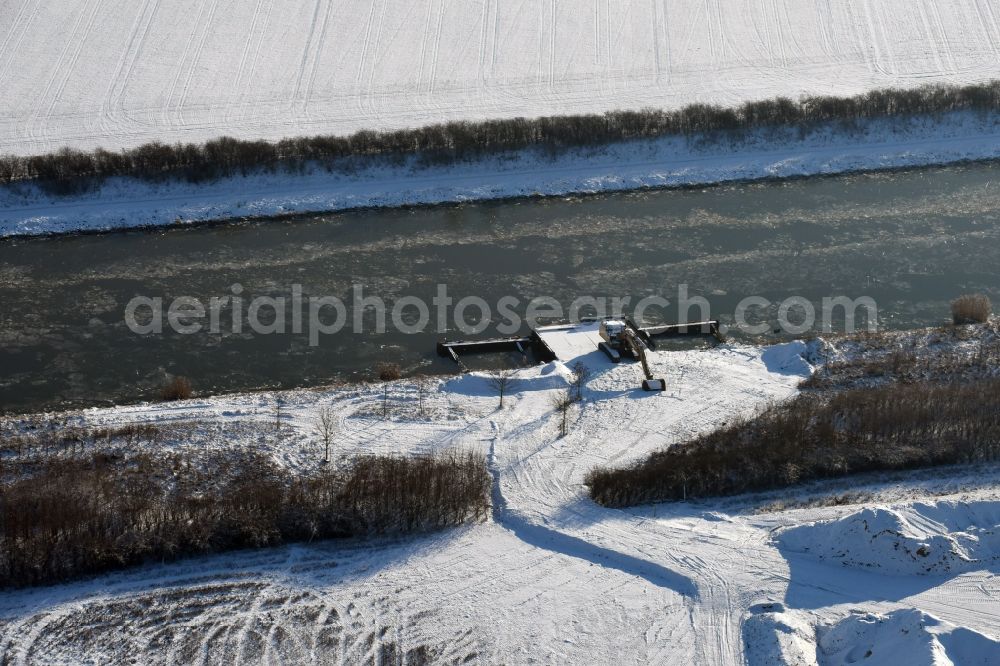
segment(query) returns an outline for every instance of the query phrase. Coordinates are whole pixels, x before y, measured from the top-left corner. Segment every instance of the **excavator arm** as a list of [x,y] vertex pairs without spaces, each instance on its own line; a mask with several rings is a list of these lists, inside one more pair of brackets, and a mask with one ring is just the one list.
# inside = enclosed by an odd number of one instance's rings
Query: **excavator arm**
[[631,329],[626,329],[626,338],[633,354],[640,362],[646,380],[653,379],[646,354],[647,347],[644,341]]
[[646,390],[651,390],[662,391],[666,389],[665,380],[654,378],[647,356],[648,347],[643,339],[631,329],[626,330],[626,339],[633,353],[640,362],[645,379],[642,386]]

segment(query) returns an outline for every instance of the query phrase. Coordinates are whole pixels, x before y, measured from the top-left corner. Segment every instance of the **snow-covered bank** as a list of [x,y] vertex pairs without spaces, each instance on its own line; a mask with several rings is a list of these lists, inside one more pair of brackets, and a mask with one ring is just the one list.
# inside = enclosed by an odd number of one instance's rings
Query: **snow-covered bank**
[[48,196],[29,183],[0,188],[0,236],[9,236],[170,225],[216,220],[267,217],[363,208],[437,204],[528,196],[607,192],[653,187],[695,186],[736,181],[833,174],[866,170],[913,167],[1000,158],[1000,116],[959,113],[936,119],[922,118],[872,121],[855,130],[832,125],[804,133],[796,129],[759,131],[736,142],[717,138],[688,139],[676,137],[616,144],[597,149],[572,150],[554,158],[530,151],[445,166],[404,165],[363,168],[348,173],[330,172],[318,166],[302,174],[264,173],[200,184],[172,181],[154,183],[127,178],[111,178],[93,192],[65,197]]
[[[87,410],[71,416],[69,426],[101,426],[138,422],[187,425],[196,434],[181,441],[163,441],[164,452],[187,446],[236,455],[252,447],[288,468],[306,470],[319,466],[323,448],[314,427],[318,409],[332,407],[340,425],[333,457],[372,452],[407,454],[455,448],[479,452],[489,460],[494,476],[494,521],[408,541],[321,543],[159,564],[83,582],[0,595],[0,659],[25,664],[81,661],[359,663],[431,663],[739,664],[754,655],[748,636],[770,640],[767,625],[751,632],[753,614],[789,612],[799,647],[826,646],[822,665],[871,649],[881,655],[899,638],[916,651],[931,638],[901,636],[897,628],[910,629],[909,609],[920,609],[916,619],[961,664],[961,654],[994,654],[999,613],[1000,577],[987,564],[934,576],[889,576],[782,549],[773,538],[782,529],[843,518],[860,507],[838,506],[754,514],[739,498],[639,507],[625,511],[600,508],[589,500],[583,480],[593,466],[623,464],[791,396],[809,371],[800,343],[768,348],[741,345],[651,354],[654,373],[667,379],[668,391],[651,393],[639,390],[641,372],[635,363],[613,364],[599,353],[579,354],[593,372],[572,415],[569,434],[561,439],[550,399],[568,387],[570,374],[560,361],[521,370],[502,410],[486,376],[474,373],[436,381],[422,404],[415,383],[406,379],[389,385],[390,418],[381,418],[382,385],[364,384],[314,390],[222,396],[171,403]],[[1000,493],[995,485],[962,494],[965,502],[996,502]],[[281,400],[284,435],[274,438],[275,404]],[[834,638],[854,632],[858,637],[849,643]],[[941,618],[940,631],[923,613]]]

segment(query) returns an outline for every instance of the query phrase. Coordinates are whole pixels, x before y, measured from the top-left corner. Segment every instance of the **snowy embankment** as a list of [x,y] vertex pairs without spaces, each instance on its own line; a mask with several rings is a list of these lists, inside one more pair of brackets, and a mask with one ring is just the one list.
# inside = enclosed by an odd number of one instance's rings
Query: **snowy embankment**
[[9,236],[170,225],[225,219],[253,218],[374,207],[390,207],[486,200],[528,196],[607,192],[653,187],[671,187],[942,164],[1000,157],[1000,116],[958,113],[937,118],[873,120],[852,131],[834,125],[803,133],[796,129],[757,131],[736,141],[716,137],[688,138],[676,137],[621,143],[594,149],[573,149],[553,158],[532,150],[444,166],[424,166],[412,160],[401,166],[376,166],[344,172],[329,171],[318,164],[302,174],[262,173],[197,184],[172,180],[152,182],[129,178],[110,178],[94,191],[66,197],[49,196],[30,183],[0,187],[0,236]]
[[903,575],[944,574],[991,566],[1000,562],[1000,502],[963,503],[940,502],[930,504],[922,503],[900,506],[865,509],[836,520],[800,526],[782,532],[778,538],[781,547],[797,552],[806,553],[847,566],[872,568],[887,574]]
[[860,663],[870,666],[895,666],[902,663],[911,666],[988,666],[995,663],[1000,654],[1000,642],[981,633],[961,628],[915,609],[903,609],[883,614],[855,611],[840,619],[828,622],[818,621],[813,614],[787,610],[780,604],[763,604],[753,609],[744,626],[748,666],[770,666],[784,664],[798,666],[839,666]]
[[[370,452],[408,454],[458,448],[483,454],[493,474],[493,521],[407,540],[318,543],[160,564],[67,585],[8,593],[0,597],[0,659],[23,663],[138,660],[144,663],[261,661],[293,663],[630,663],[684,664],[795,663],[789,655],[805,655],[798,663],[839,664],[870,649],[878,656],[904,642],[913,655],[937,640],[956,663],[987,663],[996,654],[1000,579],[986,563],[936,576],[887,576],[867,568],[849,568],[785,548],[773,537],[783,529],[844,518],[860,507],[838,506],[754,514],[752,499],[734,498],[611,510],[593,504],[582,480],[597,465],[621,465],[792,396],[810,369],[804,344],[765,348],[728,344],[708,350],[651,353],[654,374],[667,378],[667,392],[642,392],[637,364],[613,364],[590,347],[566,344],[573,358],[521,370],[502,410],[486,376],[474,373],[435,381],[424,398],[410,379],[390,384],[390,418],[381,418],[382,385],[224,396],[171,403],[87,410],[69,417],[69,426],[97,426],[141,422],[184,425],[193,435],[158,445],[223,452],[258,451],[290,469],[308,470],[319,466],[322,448],[314,423],[320,408],[333,408],[340,426],[334,458]],[[593,371],[562,439],[551,401],[571,383],[566,363],[585,362]],[[962,494],[969,505],[1000,500],[995,485]],[[756,659],[787,639],[786,658]],[[282,437],[274,437],[275,403],[281,402]],[[790,615],[768,623],[753,617],[776,612]],[[961,655],[986,655],[988,661],[963,660]]]

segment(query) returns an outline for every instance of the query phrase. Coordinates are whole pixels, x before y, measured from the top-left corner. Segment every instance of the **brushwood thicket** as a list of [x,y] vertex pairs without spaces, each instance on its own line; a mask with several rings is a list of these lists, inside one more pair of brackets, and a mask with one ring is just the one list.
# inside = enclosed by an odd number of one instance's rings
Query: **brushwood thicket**
[[62,149],[48,154],[30,156],[0,155],[0,183],[34,181],[51,194],[68,194],[92,187],[113,176],[130,176],[148,180],[179,178],[198,182],[261,171],[301,172],[313,163],[331,170],[352,170],[378,159],[399,163],[414,157],[428,164],[447,164],[529,148],[541,149],[552,154],[571,148],[598,146],[627,140],[673,136],[699,136],[709,140],[770,127],[810,127],[838,121],[848,127],[866,119],[936,115],[959,111],[996,112],[1000,107],[1000,80],[970,85],[931,85],[908,89],[880,89],[850,97],[810,96],[795,100],[783,97],[749,102],[733,107],[697,103],[675,110],[647,109],[593,114],[444,123],[392,131],[360,131],[347,136],[323,135],[288,138],[275,141],[223,137],[200,144],[154,142],[119,151]]

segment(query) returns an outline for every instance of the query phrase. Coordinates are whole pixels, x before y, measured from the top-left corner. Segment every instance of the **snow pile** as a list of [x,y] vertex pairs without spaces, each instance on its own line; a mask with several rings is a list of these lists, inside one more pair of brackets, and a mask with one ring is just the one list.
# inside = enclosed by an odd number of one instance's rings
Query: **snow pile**
[[840,666],[846,664],[863,663],[867,666],[894,666],[901,663],[910,666],[949,666],[953,664],[964,666],[986,666],[1000,662],[1000,642],[968,629],[962,629],[915,609],[902,609],[885,615],[857,612],[831,626],[819,629],[818,657],[820,666]]
[[[555,361],[546,364],[522,370],[510,378],[504,392],[507,396],[529,391],[543,391],[567,388],[570,384],[572,372],[563,362]],[[469,372],[443,383],[442,389],[450,394],[474,397],[498,397],[498,390],[493,381],[493,377],[487,372]]]
[[787,375],[810,376],[813,371],[813,366],[806,359],[812,355],[812,350],[816,345],[800,341],[794,341],[789,343],[773,345],[764,349],[761,358],[770,373]]
[[832,521],[816,522],[784,530],[777,537],[780,547],[788,551],[813,554],[825,560],[839,561],[846,566],[873,568],[889,574],[905,575],[958,572],[981,568],[1000,560],[1000,501],[984,501],[972,503],[956,502],[919,503],[885,508],[867,508]]
[[846,617],[831,623],[818,623],[812,616],[801,611],[787,610],[779,603],[753,606],[743,626],[747,663],[751,666],[781,664],[789,666],[840,666],[862,663],[868,666],[894,666],[901,663],[910,666],[986,666],[1000,661],[1000,642],[977,632],[957,627],[916,609],[904,608],[883,615],[871,612],[853,611]]
[[748,666],[767,666],[778,664],[793,666],[816,666],[816,631],[809,619],[798,613],[789,612],[779,603],[764,603],[750,608],[751,616],[744,621],[743,632],[746,649],[745,655]]

